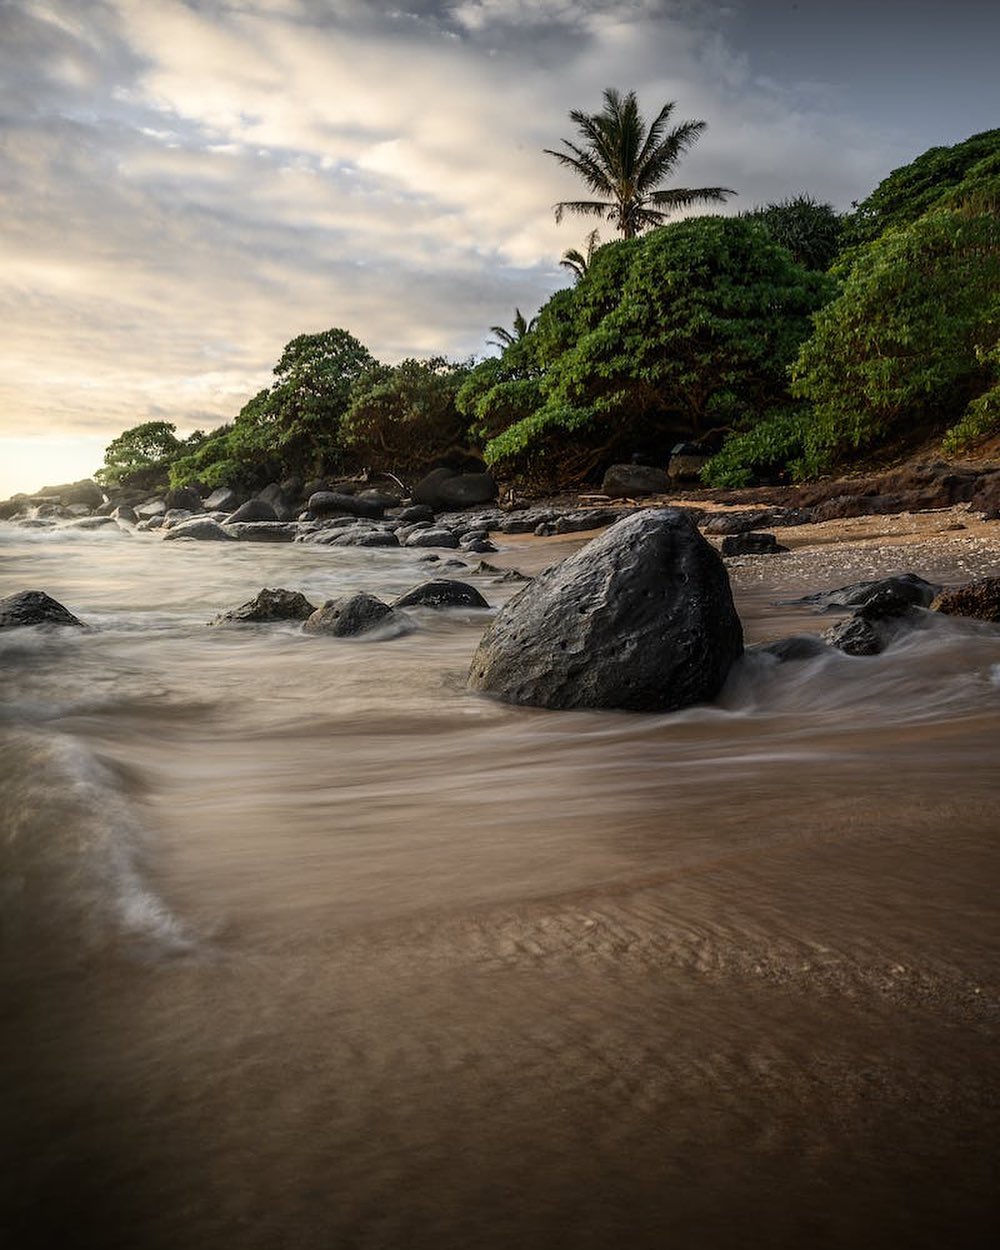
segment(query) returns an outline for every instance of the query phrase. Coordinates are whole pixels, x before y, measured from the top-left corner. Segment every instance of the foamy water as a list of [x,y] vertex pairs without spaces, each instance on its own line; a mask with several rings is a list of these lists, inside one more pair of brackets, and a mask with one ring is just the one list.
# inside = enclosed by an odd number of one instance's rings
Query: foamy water
[[[384,642],[309,637],[292,625],[211,629],[206,622],[269,585],[303,591],[314,603],[355,588],[391,598],[434,573],[414,552],[241,544],[162,543],[154,536],[0,528],[0,592],[44,588],[92,628],[1,633],[2,959],[8,1006],[2,1044],[7,1160],[2,1186],[8,1245],[332,1247],[973,1246],[991,1228],[995,1123],[997,733],[1000,728],[1000,632],[982,624],[940,618],[875,658],[828,653],[785,665],[747,655],[715,705],[668,716],[544,711],[502,705],[464,691],[465,672],[489,613],[413,611],[411,632]],[[774,601],[905,568],[945,583],[994,572],[992,551],[942,544],[894,553],[855,549],[738,561],[731,570],[749,641],[823,630],[831,620]],[[534,571],[580,542],[514,542],[495,562]],[[477,579],[493,608],[518,588]]]

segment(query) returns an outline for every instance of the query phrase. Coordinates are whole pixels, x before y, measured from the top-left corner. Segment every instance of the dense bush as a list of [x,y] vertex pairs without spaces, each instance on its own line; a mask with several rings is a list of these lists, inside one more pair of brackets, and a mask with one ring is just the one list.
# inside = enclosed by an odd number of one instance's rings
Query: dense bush
[[830,204],[820,203],[810,196],[801,195],[753,210],[743,215],[764,225],[773,239],[787,249],[798,263],[810,269],[826,271],[838,255],[843,235],[843,219]]
[[400,473],[420,471],[458,447],[464,449],[467,436],[467,422],[455,405],[456,394],[469,373],[469,366],[449,362],[440,356],[427,360],[406,359],[397,366],[376,366],[360,376],[354,384],[341,430],[342,442],[367,466]]
[[[839,458],[896,436],[936,428],[962,411],[991,385],[991,369],[984,355],[994,349],[1000,324],[1000,219],[995,212],[979,210],[956,192],[949,206],[933,209],[906,227],[890,229],[877,240],[857,250],[840,296],[817,315],[815,333],[804,347],[794,367],[794,393],[814,405],[814,417],[805,448],[805,466],[810,473],[822,472]],[[983,183],[976,187],[981,202]]]
[[909,164],[893,171],[857,208],[845,223],[845,244],[855,245],[872,242],[889,228],[909,225],[935,204],[943,194],[963,181],[973,166],[987,158],[1000,154],[1000,128],[974,135],[957,145],[931,148]]
[[736,488],[763,482],[782,482],[797,474],[806,445],[811,416],[807,409],[787,408],[769,414],[747,431],[731,436],[718,454],[711,459],[702,471],[702,480],[709,486],[719,488]]
[[484,454],[490,463],[538,461],[539,456],[563,458],[579,474],[639,447],[664,459],[671,441],[701,433],[716,417],[721,400],[761,412],[787,399],[786,369],[810,328],[809,316],[833,291],[828,279],[797,264],[760,224],[745,219],[702,217],[668,225],[640,239],[607,245],[596,252],[586,273],[568,296],[572,340],[552,362],[538,383],[542,404],[491,439]]

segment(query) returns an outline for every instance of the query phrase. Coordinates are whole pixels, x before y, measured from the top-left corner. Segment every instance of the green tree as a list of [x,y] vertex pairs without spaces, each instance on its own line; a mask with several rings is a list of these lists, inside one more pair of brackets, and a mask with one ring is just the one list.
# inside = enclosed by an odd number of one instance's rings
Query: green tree
[[843,233],[843,219],[830,204],[819,203],[812,196],[800,195],[755,209],[743,215],[763,223],[775,241],[787,248],[797,262],[811,269],[823,271],[828,269],[838,254]]
[[995,212],[1000,178],[984,161],[925,214],[907,226],[892,228],[855,251],[840,269],[848,269],[840,296],[817,315],[813,337],[805,344],[794,367],[794,392],[814,405],[814,418],[807,441],[805,469],[820,472],[836,461],[893,437],[930,433],[955,419],[994,384],[995,375],[991,360],[1000,336],[1000,216]]
[[127,429],[112,441],[105,450],[104,465],[97,475],[104,484],[127,484],[130,478],[140,475],[151,482],[158,479],[167,480],[168,465],[184,445],[176,436],[176,425],[163,421],[149,421]]
[[1000,129],[993,129],[974,135],[957,145],[933,147],[910,163],[895,170],[864,200],[856,206],[856,211],[846,221],[844,242],[853,245],[871,242],[889,228],[909,225],[937,202],[944,193],[960,184],[973,167],[988,157],[1000,155]]
[[721,202],[735,191],[722,187],[662,189],[662,184],[673,175],[681,156],[697,141],[708,123],[689,120],[667,129],[675,102],[666,103],[649,126],[640,113],[634,91],[623,94],[610,88],[604,91],[604,108],[593,115],[575,109],[568,114],[579,130],[580,142],[561,140],[566,151],[543,149],[579,177],[599,199],[559,202],[554,209],[558,223],[566,211],[583,215],[598,216],[612,222],[624,239],[632,239],[649,227],[663,224],[669,212],[707,202]]
[[467,451],[467,422],[455,406],[456,394],[469,373],[469,366],[450,362],[440,356],[427,360],[408,359],[395,366],[376,365],[361,375],[353,385],[350,402],[342,423],[342,437],[345,445],[366,465],[399,473],[421,471],[458,448]]
[[488,345],[495,346],[502,350],[523,339],[528,332],[534,328],[534,318],[529,322],[521,312],[519,308],[515,308],[515,314],[512,331],[503,326],[495,325],[490,327],[491,332],[497,337],[493,340],[487,340]]
[[586,249],[584,253],[572,248],[565,250],[559,263],[571,271],[577,281],[585,275],[596,250],[600,245],[600,236],[598,230],[594,229],[585,237]]
[[645,237],[602,246],[578,285],[570,291],[572,338],[541,376],[539,406],[490,440],[485,450],[487,461],[529,463],[532,473],[547,459],[572,476],[584,476],[610,459],[642,447],[665,456],[670,443],[746,413],[761,414],[788,400],[786,369],[810,330],[810,316],[832,292],[831,279],[796,264],[759,224],[736,218],[704,217],[674,223]]

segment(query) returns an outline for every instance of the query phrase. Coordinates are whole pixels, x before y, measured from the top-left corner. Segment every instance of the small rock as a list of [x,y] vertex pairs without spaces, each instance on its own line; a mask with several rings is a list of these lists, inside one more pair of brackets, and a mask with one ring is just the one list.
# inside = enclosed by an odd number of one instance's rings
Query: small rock
[[37,590],[29,590],[16,593],[0,599],[0,628],[7,628],[38,625],[52,626],[59,625],[84,627],[82,622],[60,603],[43,591]]
[[995,623],[1000,623],[1000,577],[993,577],[978,580],[955,588],[942,591],[930,604],[931,609],[947,615],[953,615]]
[[489,604],[475,588],[465,583],[447,579],[436,579],[425,582],[400,596],[393,602],[392,607],[397,609],[420,606],[436,607],[489,608]]
[[233,623],[271,622],[287,620],[305,621],[318,609],[300,593],[279,588],[273,590],[264,588],[251,600],[216,617],[212,624],[217,625]]
[[403,618],[388,605],[377,598],[363,591],[328,601],[320,608],[314,611],[303,624],[305,632],[343,637],[349,637],[359,635],[381,626],[394,624],[403,625]]
[[232,536],[215,521],[206,517],[195,517],[178,525],[166,530],[163,535],[163,540],[191,539],[201,541],[230,541]]
[[651,466],[638,464],[616,464],[609,467],[604,475],[600,492],[612,498],[635,498],[668,492],[670,488],[670,481],[667,475],[662,469]]
[[749,531],[744,533],[729,535],[723,539],[721,550],[723,556],[735,556],[773,554],[788,552],[788,548],[778,543],[773,533],[758,531]]
[[421,528],[409,534],[406,538],[404,544],[407,548],[416,547],[458,548],[459,544],[458,539],[448,530],[437,528]]
[[247,522],[274,522],[279,520],[277,513],[271,503],[258,498],[252,498],[240,505],[227,519],[227,524],[235,524]]

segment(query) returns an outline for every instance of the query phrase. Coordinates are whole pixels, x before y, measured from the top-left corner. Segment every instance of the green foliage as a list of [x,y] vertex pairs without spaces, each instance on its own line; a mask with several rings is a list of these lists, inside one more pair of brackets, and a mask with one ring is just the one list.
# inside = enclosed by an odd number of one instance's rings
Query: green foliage
[[541,378],[542,405],[492,439],[484,452],[490,463],[537,453],[542,443],[556,450],[571,436],[580,455],[589,445],[593,459],[698,434],[722,403],[761,412],[786,400],[786,369],[810,329],[809,317],[832,293],[832,280],[798,266],[758,223],[736,218],[704,217],[671,224],[640,239],[607,245],[596,253],[586,274],[570,294],[573,338]]
[[563,201],[554,206],[557,223],[566,211],[583,215],[598,216],[613,222],[623,239],[633,238],[648,228],[662,224],[670,211],[689,207],[695,203],[720,202],[735,192],[723,187],[658,189],[674,172],[681,156],[695,143],[706,127],[705,121],[686,121],[668,131],[668,123],[675,105],[668,101],[649,126],[640,113],[634,91],[624,95],[610,88],[605,91],[602,111],[591,115],[575,109],[569,115],[579,131],[580,143],[561,140],[565,151],[544,150],[576,174],[599,199],[586,201]]
[[995,347],[1000,327],[1000,220],[994,212],[979,212],[957,199],[953,208],[934,209],[906,227],[893,229],[855,252],[841,295],[816,316],[814,336],[805,345],[793,369],[793,393],[813,403],[815,418],[807,439],[805,464],[810,473],[823,472],[840,457],[870,447],[887,438],[938,425],[962,410],[988,387],[990,370],[983,357]]
[[176,437],[174,424],[162,421],[149,421],[127,429],[112,441],[105,450],[104,465],[95,475],[102,483],[110,485],[126,483],[130,477],[140,474],[148,475],[162,470],[162,479],[166,480],[168,463],[184,444]]
[[365,372],[354,384],[349,405],[341,427],[342,440],[366,465],[401,472],[421,470],[467,440],[467,422],[455,406],[456,395],[469,372],[469,366],[449,362],[441,356],[427,360],[408,359],[393,367],[377,365]]
[[847,221],[844,242],[851,245],[871,243],[888,228],[908,226],[939,201],[943,194],[963,181],[974,165],[1000,152],[1000,129],[994,129],[974,135],[957,145],[931,148],[909,164],[893,171],[857,208]]
[[711,459],[702,471],[702,479],[707,486],[718,488],[737,488],[757,483],[786,479],[790,472],[795,476],[795,466],[804,453],[810,424],[810,414],[804,409],[789,408],[765,415],[761,421],[745,432],[731,436],[718,454]]
[[828,204],[822,204],[805,194],[752,210],[744,215],[762,223],[775,241],[786,248],[797,262],[810,269],[824,271],[829,268],[839,251],[843,230],[843,218]]
[[970,403],[958,423],[947,431],[942,441],[942,450],[947,454],[954,454],[969,450],[984,439],[1000,434],[1000,343],[991,351],[983,354],[983,362],[991,366],[993,373],[993,385]]

